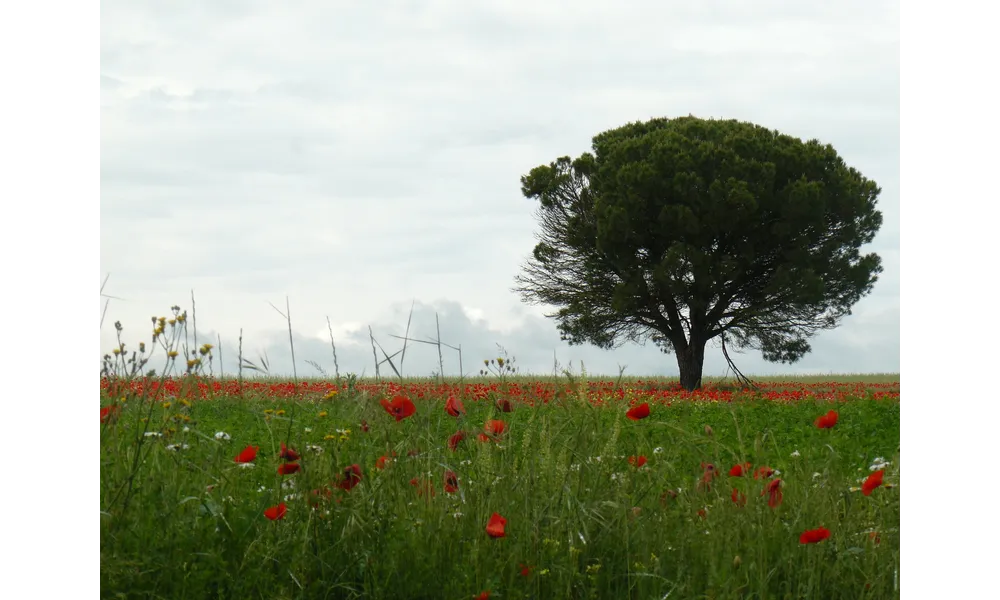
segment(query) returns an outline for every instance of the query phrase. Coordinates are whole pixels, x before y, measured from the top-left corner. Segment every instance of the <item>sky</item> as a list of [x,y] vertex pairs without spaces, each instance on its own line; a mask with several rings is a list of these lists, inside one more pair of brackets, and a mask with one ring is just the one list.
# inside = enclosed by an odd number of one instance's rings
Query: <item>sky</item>
[[[836,329],[818,333],[811,353],[793,365],[767,363],[757,351],[729,352],[740,370],[751,375],[900,372],[899,236],[899,15],[896,3],[771,1],[621,2],[578,1],[571,4],[499,1],[341,2],[322,0],[285,3],[239,0],[158,2],[109,0],[101,3],[101,243],[100,278],[110,299],[101,329],[101,353],[115,347],[115,320],[129,349],[150,338],[150,316],[167,316],[173,304],[191,311],[193,290],[199,342],[221,343],[222,371],[234,372],[240,333],[246,358],[268,357],[272,374],[292,374],[288,327],[283,315],[288,297],[298,376],[334,373],[329,330],[333,331],[340,373],[375,374],[368,327],[389,355],[399,349],[412,306],[411,337],[434,339],[439,318],[442,342],[462,347],[463,372],[473,374],[503,346],[525,374],[552,374],[554,365],[600,374],[677,376],[677,361],[651,344],[608,350],[562,343],[548,307],[525,305],[510,288],[536,242],[535,204],[520,193],[520,177],[536,166],[589,151],[592,136],[627,123],[657,117],[734,118],[833,145],[846,162],[880,185],[884,225],[868,250],[880,254],[884,269],[874,289]],[[428,376],[438,370],[438,351],[428,344],[409,346],[402,372]],[[719,346],[708,344],[704,374],[725,375],[728,369]],[[459,374],[458,352],[444,348],[444,374]]]

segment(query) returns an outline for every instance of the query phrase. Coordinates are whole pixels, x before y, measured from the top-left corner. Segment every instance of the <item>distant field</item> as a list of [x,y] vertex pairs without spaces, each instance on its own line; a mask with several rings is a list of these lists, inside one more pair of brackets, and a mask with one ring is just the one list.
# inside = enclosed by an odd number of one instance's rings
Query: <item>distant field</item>
[[881,598],[899,597],[899,374],[753,377],[761,389],[744,391],[731,380],[705,379],[705,389],[691,394],[680,389],[675,379],[630,377],[513,377],[436,381],[429,379],[330,381],[265,378],[243,380],[101,380],[101,597],[226,598]]

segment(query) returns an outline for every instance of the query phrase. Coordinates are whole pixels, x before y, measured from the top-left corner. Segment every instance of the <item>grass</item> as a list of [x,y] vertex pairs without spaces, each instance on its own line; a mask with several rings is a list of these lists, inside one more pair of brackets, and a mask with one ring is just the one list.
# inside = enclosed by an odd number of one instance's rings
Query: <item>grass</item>
[[[163,380],[155,394],[138,379],[119,389],[113,379],[102,382],[102,406],[121,406],[101,424],[101,570],[102,598],[474,598],[489,590],[491,598],[890,598],[899,596],[899,432],[898,375],[861,376],[761,379],[762,390],[750,393],[720,381],[707,381],[706,391],[692,395],[677,390],[674,382],[656,378],[480,378],[440,383],[418,377],[394,382],[352,381],[349,386],[308,379],[297,384],[270,378],[230,381],[189,378]],[[413,399],[416,413],[397,422],[379,403],[401,394]],[[885,460],[885,484],[866,496],[857,490],[879,456]],[[300,473],[277,475],[281,442],[301,453]],[[731,466],[745,462],[778,470],[770,477],[729,476]],[[485,443],[476,437],[492,418],[505,421],[506,431]],[[360,466],[362,481],[348,492],[337,486],[352,463]],[[819,543],[800,544],[801,533],[824,525],[832,535]],[[505,538],[490,537],[485,527],[495,512],[506,519]],[[248,445],[260,446],[252,467],[240,467],[233,458]],[[636,422],[625,417],[629,406],[649,402],[651,415]],[[835,427],[820,430],[813,422],[833,407],[840,415]],[[463,401],[466,414],[456,419],[444,410],[449,395]],[[780,478],[781,503],[770,507],[764,486]],[[281,520],[268,520],[263,511],[284,502],[287,512]],[[457,493],[444,491],[445,471],[457,474]],[[461,429],[470,435],[450,451],[447,439]],[[498,400],[512,399],[511,412],[500,412]],[[648,460],[640,469],[628,462],[633,455]],[[389,457],[384,469],[375,468],[380,457]],[[708,462],[718,476],[705,475]]]
[[[412,377],[376,381],[335,374],[334,380],[266,378],[266,356],[253,363],[238,352],[239,380],[212,378],[213,346],[187,334],[187,313],[173,306],[172,317],[154,319],[150,351],[141,343],[129,359],[123,343],[103,359],[101,391],[101,586],[106,598],[638,598],[882,598],[899,596],[899,374],[751,377],[758,386],[746,390],[731,379],[706,377],[704,389],[688,394],[674,380],[646,377],[520,376],[512,358],[492,358],[478,376],[452,380]],[[413,411],[394,419],[382,403],[404,396],[413,401]],[[382,372],[402,373],[402,353],[383,352]],[[864,495],[860,483],[881,466],[886,483]],[[815,419],[833,408],[840,417],[833,428],[818,428]],[[831,535],[816,543],[801,543],[800,536],[823,526]],[[160,377],[142,375],[160,349],[164,353]],[[626,412],[647,402],[649,417],[631,421]],[[451,397],[465,405],[458,417],[445,411]],[[503,536],[490,535],[487,524],[505,519]],[[362,479],[345,486],[345,468],[356,469]],[[494,419],[504,421],[504,432],[485,435]],[[279,455],[284,445],[302,455],[294,460]],[[278,473],[290,461],[299,466],[293,474]],[[467,435],[452,448],[448,441],[460,431]],[[746,473],[736,476],[729,469],[749,463]]]

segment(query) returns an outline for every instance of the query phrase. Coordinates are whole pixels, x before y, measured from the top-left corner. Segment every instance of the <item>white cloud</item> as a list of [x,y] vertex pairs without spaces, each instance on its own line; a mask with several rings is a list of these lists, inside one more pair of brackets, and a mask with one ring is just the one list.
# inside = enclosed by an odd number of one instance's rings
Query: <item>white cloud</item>
[[[833,144],[847,161],[883,186],[880,206],[886,222],[872,247],[882,255],[887,272],[839,330],[820,334],[811,356],[792,368],[760,362],[760,373],[806,368],[859,371],[898,370],[899,296],[899,56],[898,7],[852,0],[828,5],[796,2],[701,2],[682,7],[650,2],[623,4],[579,2],[569,11],[538,2],[430,2],[379,7],[362,3],[300,2],[294,11],[279,3],[226,0],[169,3],[117,0],[102,4],[101,124],[102,212],[101,275],[112,273],[106,292],[126,299],[112,302],[101,338],[102,350],[112,347],[114,320],[122,320],[128,341],[144,338],[151,314],[165,314],[173,303],[189,307],[191,288],[196,294],[199,327],[234,341],[243,327],[245,341],[262,347],[286,337],[285,323],[266,303],[282,306],[289,295],[294,329],[321,345],[329,315],[338,339],[367,334],[367,324],[403,322],[411,299],[449,309],[449,318],[470,326],[455,334],[481,335],[484,353],[497,335],[514,343],[560,344],[553,324],[509,292],[520,265],[534,245],[533,204],[521,196],[519,178],[534,166],[587,151],[593,134],[648,117],[687,115],[739,118]],[[620,362],[646,366],[653,373],[676,365],[651,348],[586,355],[608,373]],[[544,372],[553,348],[540,349],[531,367]]]

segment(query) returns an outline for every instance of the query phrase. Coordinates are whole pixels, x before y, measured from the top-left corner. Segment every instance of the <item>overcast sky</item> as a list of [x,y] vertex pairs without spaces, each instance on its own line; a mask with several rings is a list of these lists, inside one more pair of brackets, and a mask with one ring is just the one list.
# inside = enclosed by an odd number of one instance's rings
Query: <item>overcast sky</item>
[[[225,371],[233,370],[240,327],[248,357],[267,353],[275,373],[291,373],[287,326],[268,301],[283,309],[289,296],[299,374],[317,374],[307,359],[333,371],[326,317],[331,318],[341,372],[373,374],[368,325],[389,353],[398,349],[412,301],[416,301],[410,335],[435,336],[435,312],[439,313],[443,342],[462,346],[465,371],[472,374],[502,343],[526,373],[551,373],[554,353],[562,366],[583,361],[592,373],[647,375],[677,375],[676,360],[650,344],[605,351],[562,343],[545,307],[525,306],[509,288],[535,243],[534,203],[521,195],[519,178],[537,165],[589,151],[592,136],[635,120],[690,115],[751,121],[798,137],[831,143],[847,162],[880,185],[884,226],[869,249],[881,254],[885,270],[873,290],[837,328],[812,339],[813,352],[794,366],[767,363],[754,351],[732,356],[742,371],[753,374],[899,372],[899,32],[897,3],[845,0],[829,3],[790,1],[605,2],[437,1],[386,2],[210,0],[162,2],[107,0],[101,3],[101,280],[110,273],[104,293],[113,295],[101,333],[101,353],[114,347],[114,321],[121,321],[128,346],[149,340],[151,315],[166,315],[174,303],[189,309],[195,290],[199,341],[222,339]],[[425,376],[437,369],[437,350],[420,344],[407,353],[404,373]],[[704,374],[724,374],[726,369],[720,349],[709,344]],[[457,354],[445,349],[445,373],[458,374]]]

